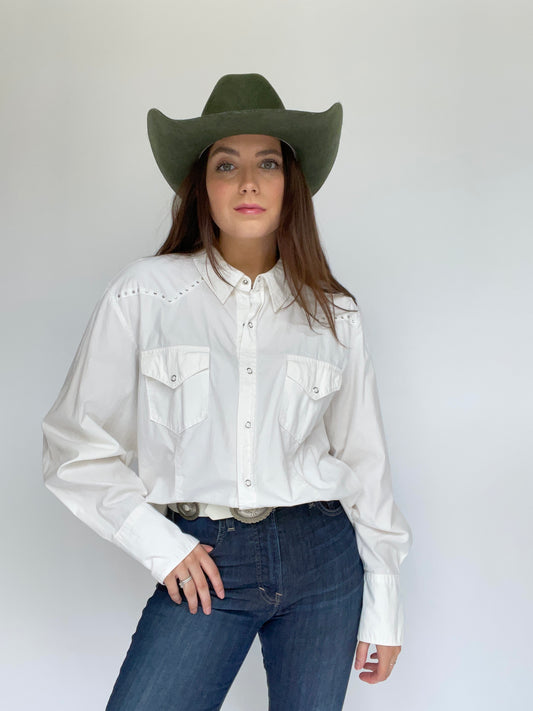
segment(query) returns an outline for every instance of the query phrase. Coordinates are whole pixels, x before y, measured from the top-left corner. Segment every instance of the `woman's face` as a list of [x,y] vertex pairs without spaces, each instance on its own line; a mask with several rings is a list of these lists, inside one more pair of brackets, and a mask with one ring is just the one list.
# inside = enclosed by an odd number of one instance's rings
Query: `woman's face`
[[224,138],[214,143],[209,150],[206,174],[206,186],[212,218],[220,230],[220,237],[255,240],[273,236],[279,225],[284,191],[284,180],[283,161],[280,140],[266,135],[244,134]]

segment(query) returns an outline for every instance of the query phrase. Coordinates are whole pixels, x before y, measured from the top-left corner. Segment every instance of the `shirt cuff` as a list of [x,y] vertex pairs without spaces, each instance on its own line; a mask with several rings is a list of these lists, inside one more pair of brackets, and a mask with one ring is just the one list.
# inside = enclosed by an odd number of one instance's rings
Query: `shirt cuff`
[[179,527],[148,503],[144,501],[130,513],[112,540],[122,549],[149,569],[152,575],[158,582],[163,583],[165,578],[198,544],[199,540],[191,535],[180,531]]
[[381,574],[365,572],[362,610],[357,640],[377,645],[401,646],[403,641],[403,630],[404,624],[403,607],[400,597],[399,576],[392,574]]

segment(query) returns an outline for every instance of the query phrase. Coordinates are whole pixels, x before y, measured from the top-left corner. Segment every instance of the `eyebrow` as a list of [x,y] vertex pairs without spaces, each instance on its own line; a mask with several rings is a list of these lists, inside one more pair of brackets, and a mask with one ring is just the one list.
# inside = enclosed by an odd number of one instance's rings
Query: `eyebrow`
[[[217,153],[225,153],[238,156],[240,155],[237,150],[226,146],[218,146],[212,153],[210,157],[214,157]],[[256,153],[256,157],[274,154],[280,158],[282,158],[282,154],[276,149],[266,149],[260,151]]]

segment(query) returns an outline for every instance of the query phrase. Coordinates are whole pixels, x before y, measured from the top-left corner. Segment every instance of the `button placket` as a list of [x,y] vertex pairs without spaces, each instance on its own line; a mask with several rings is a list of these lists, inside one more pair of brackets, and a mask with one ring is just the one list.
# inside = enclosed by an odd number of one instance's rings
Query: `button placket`
[[[253,479],[254,425],[256,398],[256,385],[255,374],[257,354],[256,329],[257,315],[261,307],[263,295],[262,289],[255,292],[241,290],[237,293],[238,323],[243,323],[238,337],[239,383],[238,422],[242,424],[237,429],[238,496],[238,506],[242,508],[254,508],[257,504]],[[243,284],[248,280],[242,279]]]

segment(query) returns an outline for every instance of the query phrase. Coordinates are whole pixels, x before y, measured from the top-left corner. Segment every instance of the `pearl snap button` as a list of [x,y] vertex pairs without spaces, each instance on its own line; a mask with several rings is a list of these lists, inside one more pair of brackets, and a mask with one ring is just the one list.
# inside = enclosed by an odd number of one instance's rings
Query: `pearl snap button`
[[317,393],[319,392],[319,388],[316,386],[315,386],[311,389],[313,389],[313,392]]
[[249,428],[251,427],[251,422],[249,421],[248,420],[245,424],[246,427]]
[[178,377],[174,374],[173,374],[170,379],[173,382],[175,382],[177,378]]
[[249,366],[247,369],[247,373],[251,374],[252,372],[253,374],[253,371]]
[[246,479],[244,483],[245,483],[246,486],[250,486],[251,485],[251,481],[248,479]]
[[242,282],[243,284],[247,284],[248,283],[248,279],[243,279]]
[[253,326],[253,322],[249,321],[251,322],[248,322],[248,325],[251,329]]

